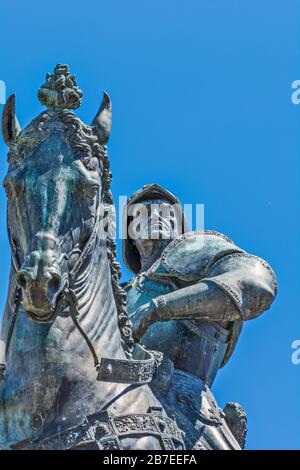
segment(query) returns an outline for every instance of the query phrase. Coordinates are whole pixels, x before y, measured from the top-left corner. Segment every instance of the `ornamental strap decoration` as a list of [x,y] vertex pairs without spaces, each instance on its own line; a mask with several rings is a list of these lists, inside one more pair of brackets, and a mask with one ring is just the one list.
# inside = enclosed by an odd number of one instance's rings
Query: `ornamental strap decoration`
[[171,419],[164,415],[161,407],[150,407],[148,413],[130,414],[114,416],[105,411],[86,416],[81,424],[51,436],[40,441],[35,442],[28,440],[16,443],[10,446],[14,450],[59,450],[63,449],[70,450],[122,450],[122,439],[137,436],[141,437],[149,435],[155,437],[159,440],[163,450],[184,450],[183,433],[178,427],[175,418]]

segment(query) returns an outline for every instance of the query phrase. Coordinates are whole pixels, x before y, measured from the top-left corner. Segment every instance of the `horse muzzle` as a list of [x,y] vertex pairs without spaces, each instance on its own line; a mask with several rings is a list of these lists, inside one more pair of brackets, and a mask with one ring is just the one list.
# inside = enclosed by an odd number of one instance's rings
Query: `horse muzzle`
[[58,299],[65,285],[62,281],[62,277],[60,273],[52,268],[44,269],[41,274],[35,274],[35,270],[31,268],[22,268],[17,275],[17,281],[22,290],[23,305],[29,317],[33,320],[39,323],[46,323],[53,322],[55,318]]

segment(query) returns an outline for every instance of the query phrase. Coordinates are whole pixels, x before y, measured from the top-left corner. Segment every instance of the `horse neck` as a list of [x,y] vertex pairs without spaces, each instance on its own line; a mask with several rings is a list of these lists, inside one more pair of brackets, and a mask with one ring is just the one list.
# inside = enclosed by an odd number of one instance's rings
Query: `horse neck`
[[[118,358],[124,358],[125,354],[122,346],[120,329],[118,323],[118,314],[116,300],[113,293],[111,266],[108,256],[107,245],[107,238],[101,232],[95,246],[91,253],[87,262],[85,262],[86,268],[78,274],[72,288],[76,295],[78,301],[79,319],[81,325],[94,346],[99,358],[104,356]],[[78,332],[73,327],[72,334],[78,336]]]

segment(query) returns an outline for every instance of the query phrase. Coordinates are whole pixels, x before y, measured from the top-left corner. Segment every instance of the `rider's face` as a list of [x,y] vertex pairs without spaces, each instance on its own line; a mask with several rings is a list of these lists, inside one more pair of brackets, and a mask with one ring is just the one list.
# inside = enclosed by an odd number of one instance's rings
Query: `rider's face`
[[131,213],[133,220],[129,229],[132,232],[128,235],[134,240],[170,240],[176,238],[180,233],[180,229],[182,226],[180,214],[177,207],[164,199],[149,199],[138,203],[131,207]]

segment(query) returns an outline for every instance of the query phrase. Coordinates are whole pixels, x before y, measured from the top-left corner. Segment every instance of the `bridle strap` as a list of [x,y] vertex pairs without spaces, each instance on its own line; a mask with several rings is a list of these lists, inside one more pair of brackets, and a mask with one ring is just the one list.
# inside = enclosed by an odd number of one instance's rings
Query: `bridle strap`
[[17,287],[14,293],[14,301],[15,305],[12,319],[8,334],[5,353],[8,354],[9,349],[12,337],[16,322],[19,309],[22,298],[22,295],[21,288]]
[[89,348],[94,360],[94,366],[97,368],[99,365],[99,360],[92,343],[78,321],[79,313],[77,306],[78,304],[76,294],[71,289],[67,289],[64,291],[64,295],[69,304],[70,308],[70,315],[75,326],[78,330],[84,339],[88,347]]
[[101,208],[103,207],[103,203],[99,200],[98,201],[98,205],[97,209],[96,220],[95,220],[92,232],[89,237],[89,238],[81,252],[80,256],[73,267],[69,274],[69,281],[75,278],[81,267],[84,261],[88,255],[93,246],[93,242],[94,242],[98,232],[100,217],[101,219]]
[[6,367],[6,358],[7,358],[10,347],[11,341],[15,327],[16,322],[18,313],[22,298],[22,294],[21,289],[20,287],[16,287],[13,298],[14,304],[15,304],[11,323],[9,328],[5,349],[5,360],[4,362],[0,364],[0,385],[4,380],[4,374]]

